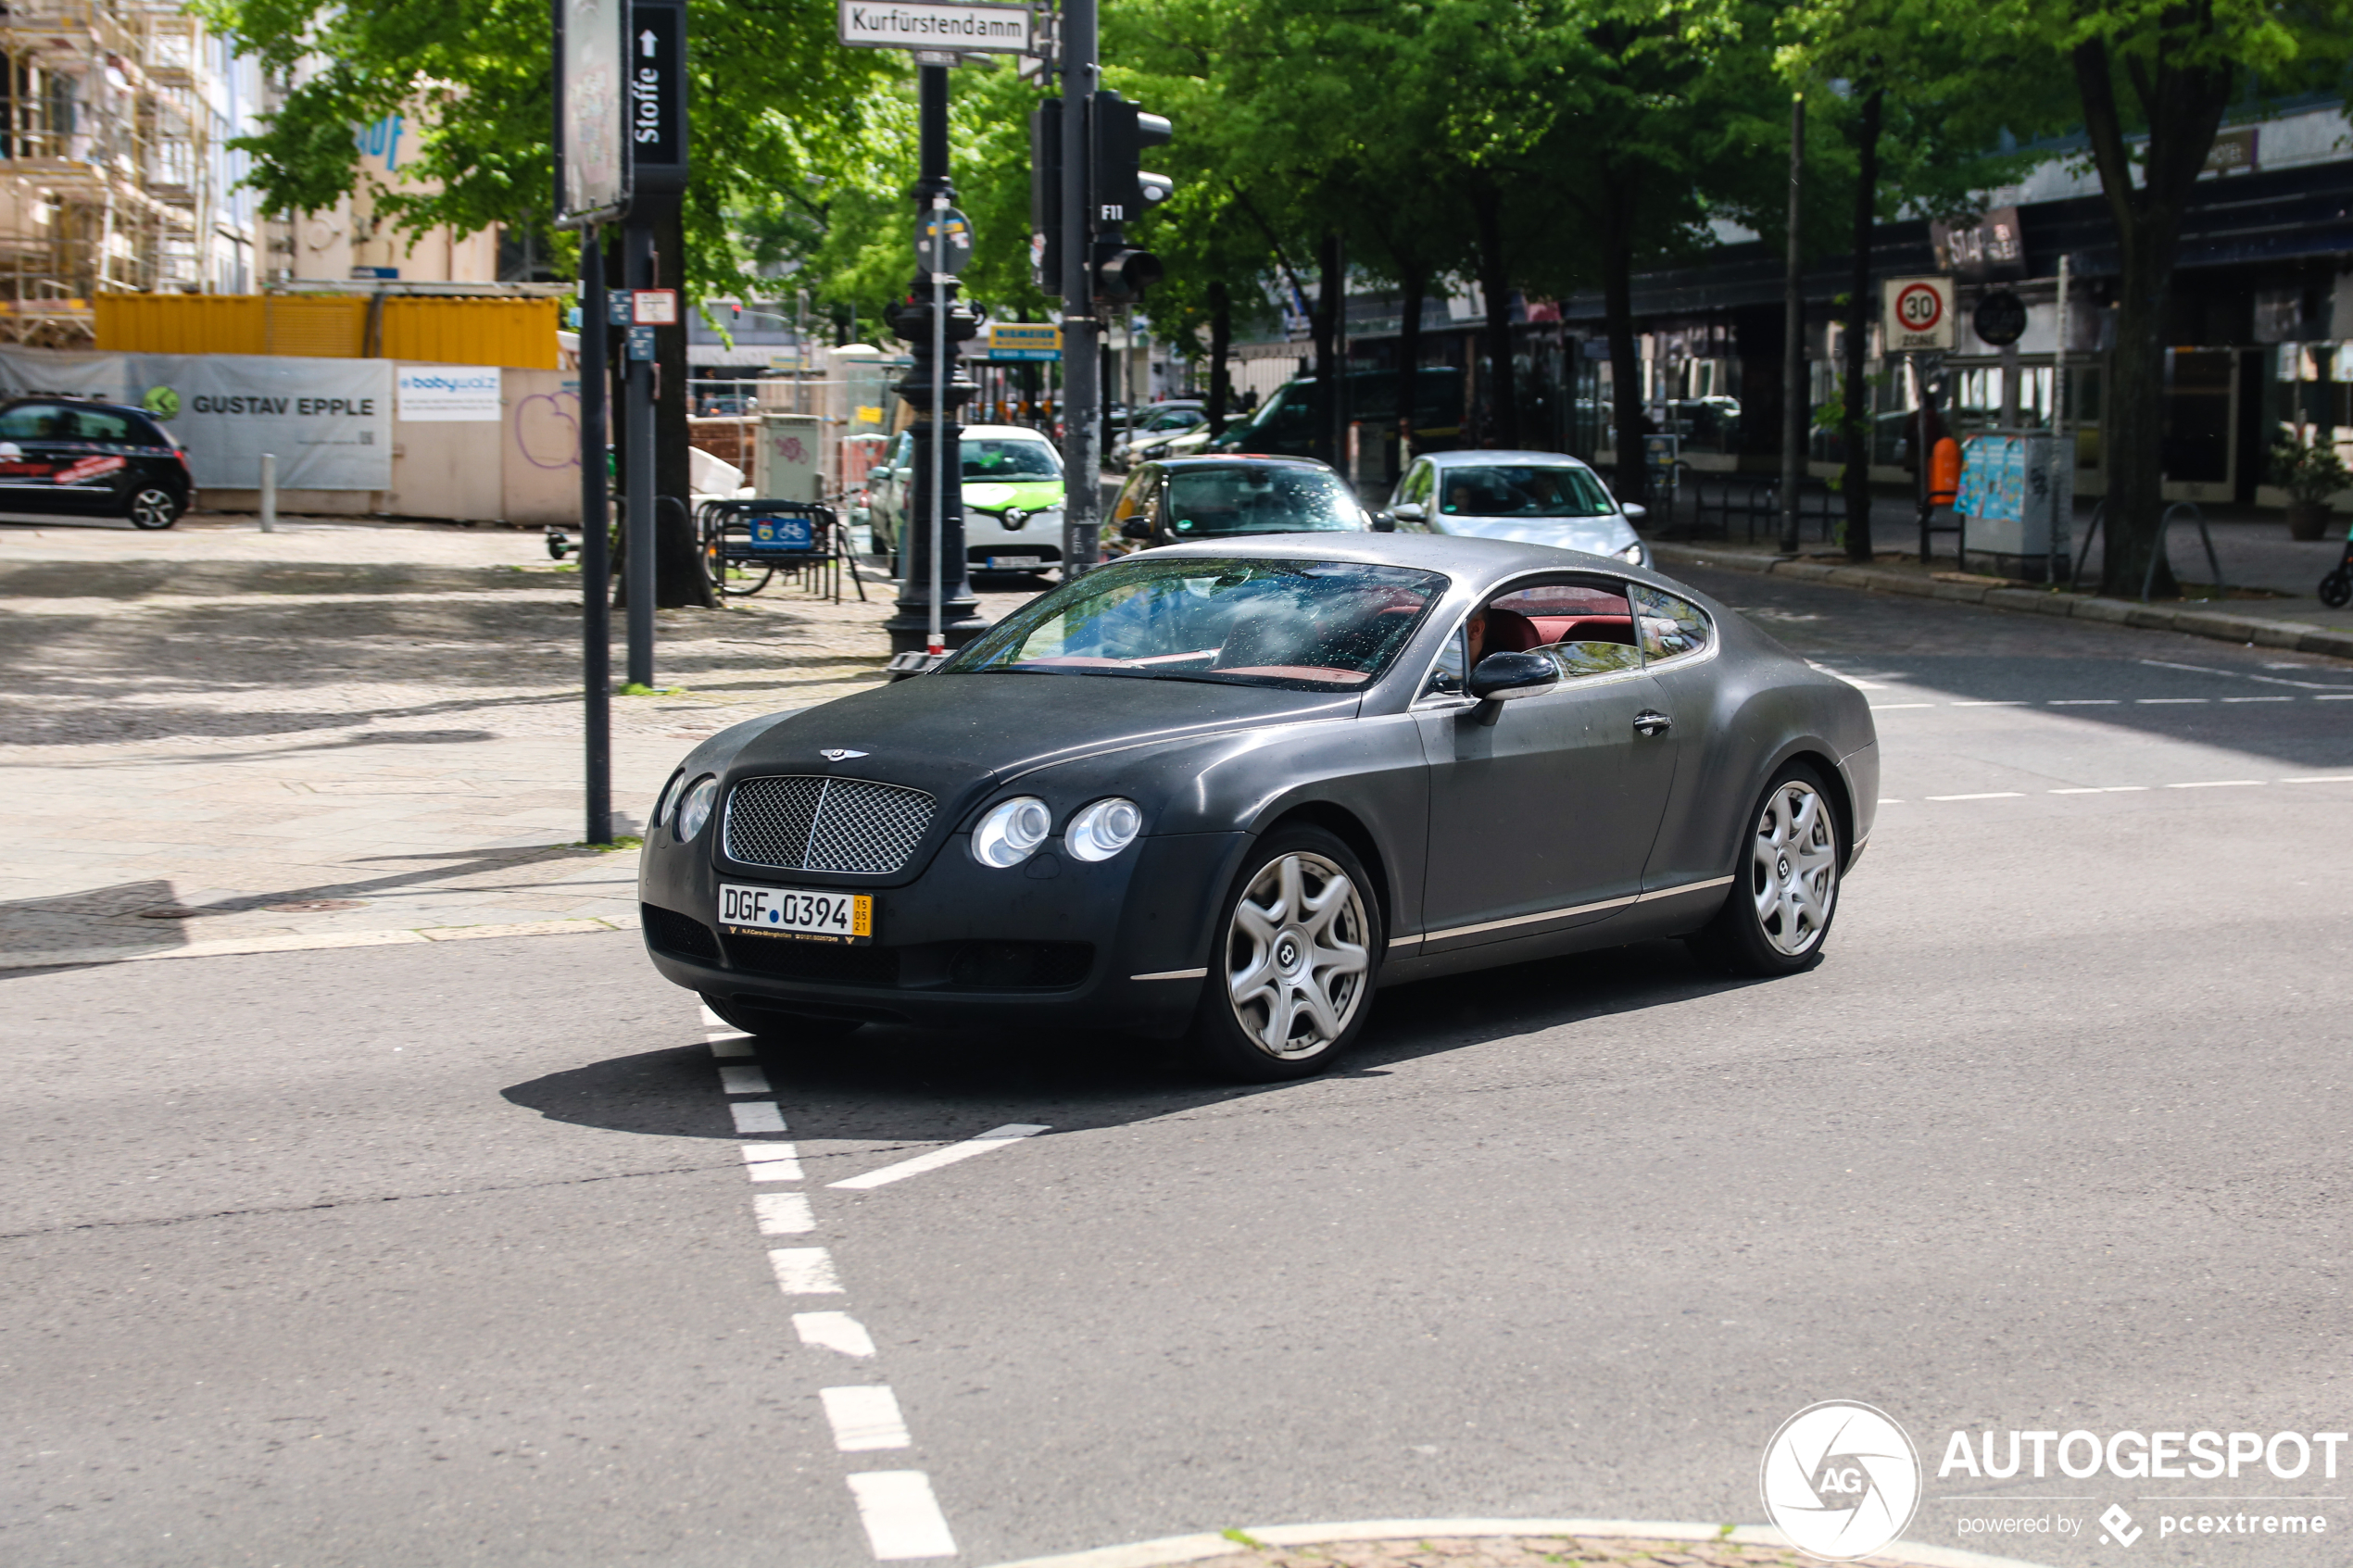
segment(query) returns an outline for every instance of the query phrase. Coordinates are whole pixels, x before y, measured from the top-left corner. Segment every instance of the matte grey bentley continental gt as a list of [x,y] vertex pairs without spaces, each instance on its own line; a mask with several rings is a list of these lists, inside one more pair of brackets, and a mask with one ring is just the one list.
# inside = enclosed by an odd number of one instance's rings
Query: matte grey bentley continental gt
[[1114,562],[1027,603],[929,675],[722,732],[694,749],[666,785],[648,828],[639,883],[645,935],[655,967],[742,1029],[782,1039],[829,1038],[875,1021],[940,1026],[1076,1025],[1189,1038],[1218,1071],[1262,1082],[1321,1071],[1363,1030],[1378,986],[1649,938],[1680,936],[1723,968],[1769,977],[1814,964],[1873,820],[1880,763],[1865,699],[1699,594],[1625,562],[1538,546],[1427,535],[1315,534],[1175,546]]

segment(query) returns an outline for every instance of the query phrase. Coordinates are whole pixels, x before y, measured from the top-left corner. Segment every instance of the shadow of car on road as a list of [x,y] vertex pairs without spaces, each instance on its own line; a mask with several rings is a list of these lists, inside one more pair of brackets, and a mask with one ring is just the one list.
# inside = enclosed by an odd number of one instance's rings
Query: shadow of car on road
[[[1176,1043],[1104,1033],[1029,1033],[924,1030],[870,1025],[848,1037],[803,1047],[761,1043],[757,1060],[796,1139],[918,1144],[957,1140],[1011,1123],[1042,1123],[1059,1133],[1118,1126],[1205,1106],[1262,1096],[1315,1094],[1353,1080],[1378,1079],[1421,1059],[1543,1031],[1609,1020],[1762,982],[1725,978],[1696,964],[1678,942],[1651,943],[1406,985],[1382,994],[1365,1035],[1329,1073],[1294,1083],[1242,1086],[1206,1078]],[[667,1136],[737,1138],[708,1046],[695,1044],[585,1064],[510,1086],[503,1098],[550,1119],[607,1130]]]

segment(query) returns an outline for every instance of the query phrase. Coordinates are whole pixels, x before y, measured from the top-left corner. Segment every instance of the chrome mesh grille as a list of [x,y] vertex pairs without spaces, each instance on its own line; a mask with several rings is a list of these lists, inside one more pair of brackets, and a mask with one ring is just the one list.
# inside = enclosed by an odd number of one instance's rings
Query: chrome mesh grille
[[726,853],[736,861],[795,870],[878,874],[899,872],[918,847],[935,809],[934,797],[918,790],[862,780],[800,775],[744,780],[731,791],[725,823]]

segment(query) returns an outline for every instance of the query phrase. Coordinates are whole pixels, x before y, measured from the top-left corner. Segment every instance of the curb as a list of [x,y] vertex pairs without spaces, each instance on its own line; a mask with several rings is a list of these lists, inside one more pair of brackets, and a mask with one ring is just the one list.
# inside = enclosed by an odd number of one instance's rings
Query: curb
[[196,942],[168,949],[116,954],[28,953],[0,954],[0,971],[89,967],[117,963],[440,942],[473,939],[598,933],[627,929],[602,919],[587,918],[493,925],[451,926],[353,932],[308,935],[294,935]]
[[[1250,1527],[1228,1533],[1187,1535],[998,1564],[992,1568],[1167,1568],[1260,1547],[1303,1547],[1328,1543],[1430,1537],[1575,1537],[1702,1543],[1725,1542],[1794,1549],[1786,1537],[1769,1526],[1737,1526],[1642,1521],[1460,1518],[1420,1520],[1386,1520]],[[1958,1549],[1897,1541],[1866,1561],[1914,1568],[2035,1568],[2035,1564]]]
[[2259,619],[2202,610],[2179,609],[2122,600],[1934,581],[1863,567],[1842,566],[1729,550],[1710,550],[1680,543],[1651,542],[1648,547],[1659,564],[1704,565],[1885,593],[1976,604],[2003,610],[2077,619],[2144,629],[2168,630],[2208,639],[2353,659],[2353,633],[2299,622]]

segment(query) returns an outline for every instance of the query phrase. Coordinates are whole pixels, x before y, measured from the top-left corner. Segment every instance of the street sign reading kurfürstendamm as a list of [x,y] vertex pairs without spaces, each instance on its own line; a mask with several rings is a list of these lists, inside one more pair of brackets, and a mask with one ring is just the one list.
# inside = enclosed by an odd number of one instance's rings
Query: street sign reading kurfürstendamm
[[911,3],[870,3],[866,0],[838,0],[838,40],[846,45],[966,53],[1033,53],[1034,15],[1029,6],[998,4]]

